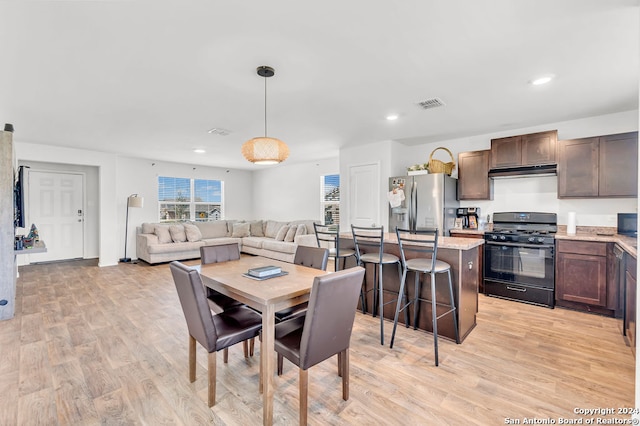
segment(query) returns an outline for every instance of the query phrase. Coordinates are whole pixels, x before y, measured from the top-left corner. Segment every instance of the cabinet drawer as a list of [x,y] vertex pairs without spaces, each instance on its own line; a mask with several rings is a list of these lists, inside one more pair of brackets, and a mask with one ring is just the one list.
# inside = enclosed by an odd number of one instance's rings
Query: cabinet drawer
[[568,240],[557,240],[557,251],[560,253],[569,253],[590,255],[601,256],[607,256],[607,244],[599,242],[580,241]]

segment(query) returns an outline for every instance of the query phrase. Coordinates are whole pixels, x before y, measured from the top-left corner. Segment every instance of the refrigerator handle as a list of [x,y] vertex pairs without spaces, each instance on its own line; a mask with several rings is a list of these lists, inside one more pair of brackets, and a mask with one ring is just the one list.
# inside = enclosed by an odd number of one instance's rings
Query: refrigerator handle
[[412,183],[412,188],[411,192],[412,198],[410,218],[410,222],[409,225],[411,230],[416,230],[417,220],[417,181],[414,179]]

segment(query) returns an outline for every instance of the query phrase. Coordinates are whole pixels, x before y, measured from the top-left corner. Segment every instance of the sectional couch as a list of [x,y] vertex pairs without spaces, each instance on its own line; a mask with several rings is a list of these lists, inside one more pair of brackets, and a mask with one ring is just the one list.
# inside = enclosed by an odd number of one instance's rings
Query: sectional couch
[[219,220],[210,222],[144,223],[137,228],[136,241],[136,250],[137,258],[151,264],[196,258],[200,258],[200,247],[207,245],[217,245],[231,243],[238,243],[242,252],[257,255],[288,262],[292,262],[298,245],[317,246],[313,226],[314,220],[300,220],[288,222],[269,220],[239,221],[233,220]]

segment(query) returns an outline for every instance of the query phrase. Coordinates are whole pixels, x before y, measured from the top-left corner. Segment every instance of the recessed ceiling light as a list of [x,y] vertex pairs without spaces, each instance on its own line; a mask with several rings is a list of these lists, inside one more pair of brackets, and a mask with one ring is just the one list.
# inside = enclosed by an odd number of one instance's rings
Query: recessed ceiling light
[[394,114],[390,115],[389,114],[386,118],[387,120],[392,121],[396,120],[400,117],[398,115]]
[[204,153],[207,152],[203,149],[194,149],[193,152],[198,153]]
[[544,76],[532,80],[531,83],[533,85],[542,85],[550,82],[553,78],[552,76]]

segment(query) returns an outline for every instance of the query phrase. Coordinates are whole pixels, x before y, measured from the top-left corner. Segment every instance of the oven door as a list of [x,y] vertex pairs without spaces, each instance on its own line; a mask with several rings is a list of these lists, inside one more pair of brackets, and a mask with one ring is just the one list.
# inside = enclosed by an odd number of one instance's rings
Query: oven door
[[505,242],[486,241],[484,255],[484,278],[499,280],[504,282],[525,284],[550,289],[554,289],[554,246]]

